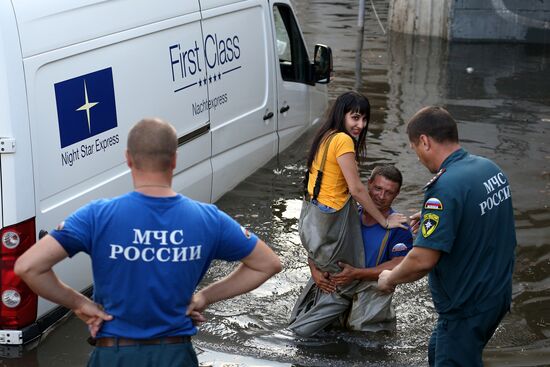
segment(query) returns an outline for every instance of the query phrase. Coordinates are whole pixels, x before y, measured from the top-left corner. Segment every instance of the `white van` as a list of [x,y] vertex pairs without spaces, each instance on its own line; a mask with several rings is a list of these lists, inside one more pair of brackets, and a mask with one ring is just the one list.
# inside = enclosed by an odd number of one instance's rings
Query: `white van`
[[[289,0],[156,0],[57,0],[41,1],[9,0],[0,2],[0,165],[1,275],[0,344],[23,344],[38,337],[67,311],[35,295],[12,271],[17,257],[77,208],[96,198],[116,196],[132,189],[130,174],[124,159],[127,132],[134,123],[146,116],[158,116],[171,122],[177,129],[180,143],[174,188],[185,195],[202,201],[213,202],[288,146],[320,116],[327,103],[326,83],[330,80],[332,57],[328,47],[317,44],[313,63],[309,58]],[[65,283],[84,292],[90,291],[91,274],[88,256],[79,255],[58,265],[55,270]]]

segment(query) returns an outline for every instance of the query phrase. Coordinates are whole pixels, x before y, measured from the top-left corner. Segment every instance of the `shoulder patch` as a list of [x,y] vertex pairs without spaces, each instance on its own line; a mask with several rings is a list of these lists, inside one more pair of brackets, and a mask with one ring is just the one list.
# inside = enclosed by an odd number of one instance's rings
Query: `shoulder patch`
[[247,229],[242,226],[241,225],[241,230],[244,236],[248,239],[252,238],[250,233]]
[[430,236],[435,230],[436,229],[439,222],[439,216],[433,213],[429,213],[424,215],[422,223],[422,236],[426,238]]
[[425,190],[435,183],[439,178],[446,170],[445,168],[441,168],[436,175],[425,185],[423,189]]
[[394,252],[398,252],[405,251],[407,250],[407,246],[403,243],[399,243],[393,246],[391,251]]
[[443,205],[439,199],[435,198],[431,197],[433,198],[430,198],[425,202],[424,209],[431,210],[443,210]]

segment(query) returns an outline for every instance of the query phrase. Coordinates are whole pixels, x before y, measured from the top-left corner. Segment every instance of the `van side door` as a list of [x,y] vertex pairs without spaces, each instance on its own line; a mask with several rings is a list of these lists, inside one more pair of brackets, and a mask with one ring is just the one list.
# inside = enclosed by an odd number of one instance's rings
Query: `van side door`
[[[131,2],[140,12],[127,12],[130,2],[101,1],[78,3],[68,0],[52,2],[13,1],[19,27],[27,92],[33,169],[34,197],[36,201],[36,228],[49,231],[76,209],[94,199],[119,195],[132,189],[132,181],[124,156],[128,131],[140,119],[151,116],[164,118],[175,126],[181,143],[173,185],[174,189],[194,198],[208,201],[211,195],[210,137],[207,115],[195,113],[194,104],[205,99],[208,93],[197,85],[203,60],[199,5],[197,1],[181,2],[135,0]],[[88,257],[80,254],[70,261],[59,263],[56,271],[63,280],[75,289],[81,290],[89,286],[91,280]],[[39,315],[51,310],[52,304],[41,300],[39,304]],[[126,14],[117,21],[108,21],[114,14]]]
[[276,102],[273,72],[274,68],[274,59],[270,27],[269,10],[267,2],[259,0],[239,1],[227,0],[201,0],[202,25],[207,74],[204,81],[208,86],[208,107],[212,137],[212,166],[213,170],[212,201],[216,201],[224,193],[236,186],[239,182],[269,161],[277,152],[276,117]]

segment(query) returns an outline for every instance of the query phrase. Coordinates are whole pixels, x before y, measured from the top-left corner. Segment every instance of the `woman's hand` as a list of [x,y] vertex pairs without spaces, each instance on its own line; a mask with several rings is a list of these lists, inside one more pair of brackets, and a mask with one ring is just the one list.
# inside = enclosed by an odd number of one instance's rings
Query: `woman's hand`
[[391,215],[387,217],[387,229],[392,228],[400,228],[407,229],[407,226],[403,224],[408,222],[408,220],[406,216],[400,213],[392,213]]

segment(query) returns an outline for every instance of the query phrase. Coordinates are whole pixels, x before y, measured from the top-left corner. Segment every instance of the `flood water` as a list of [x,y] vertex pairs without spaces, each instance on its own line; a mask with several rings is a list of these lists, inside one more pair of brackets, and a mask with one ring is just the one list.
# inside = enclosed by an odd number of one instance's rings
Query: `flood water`
[[[550,47],[537,45],[451,44],[435,39],[406,37],[394,34],[384,35],[368,0],[359,89],[370,98],[373,109],[368,138],[368,158],[360,173],[365,179],[376,163],[393,163],[404,173],[404,185],[394,207],[404,213],[413,213],[421,207],[423,185],[432,177],[408,148],[405,132],[405,123],[419,107],[433,104],[445,106],[458,121],[462,145],[472,153],[488,157],[501,166],[510,179],[515,210],[518,244],[514,278],[512,311],[502,322],[485,352],[484,359],[487,366],[550,366]],[[285,328],[292,307],[309,275],[305,253],[300,244],[296,228],[300,207],[301,182],[307,147],[314,131],[309,131],[285,152],[262,168],[218,201],[217,205],[269,243],[282,259],[284,271],[250,294],[214,305],[205,313],[209,320],[194,339],[195,346],[202,348],[281,362],[295,366],[427,366],[427,343],[436,318],[426,280],[398,287],[394,300],[397,312],[397,331],[389,333],[328,332],[315,338],[298,338]],[[310,51],[315,43],[327,44],[333,48],[335,75],[329,87],[331,99],[356,85],[356,27],[357,1],[333,1],[300,0],[294,2]],[[90,347],[85,344],[86,328],[77,320],[70,318],[57,328],[37,347],[23,353],[23,358],[0,361],[0,366],[85,366]],[[208,283],[232,270],[225,264],[216,264],[206,276]],[[384,28],[388,12],[387,1],[373,1]]]

